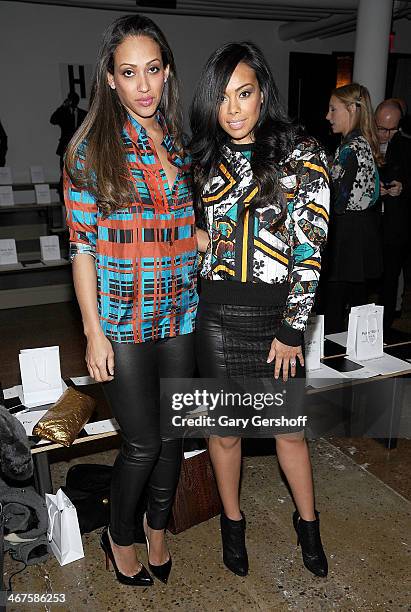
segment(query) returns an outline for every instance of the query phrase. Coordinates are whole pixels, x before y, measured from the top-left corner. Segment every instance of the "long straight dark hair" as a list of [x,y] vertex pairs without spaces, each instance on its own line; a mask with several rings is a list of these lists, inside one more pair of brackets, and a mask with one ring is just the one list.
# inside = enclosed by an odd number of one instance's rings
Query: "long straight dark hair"
[[251,67],[255,72],[263,98],[260,114],[253,134],[255,142],[251,164],[253,174],[259,188],[259,192],[250,205],[250,209],[276,202],[281,205],[284,213],[285,202],[279,182],[279,163],[290,153],[301,130],[291,122],[281,104],[277,87],[267,62],[261,50],[252,42],[226,43],[214,52],[207,61],[196,88],[190,110],[190,120],[192,135],[190,146],[194,167],[194,183],[195,199],[201,213],[201,195],[206,183],[216,171],[221,159],[221,147],[229,141],[229,136],[220,126],[218,120],[220,100],[237,65],[242,62]]
[[[121,134],[127,118],[127,113],[118,96],[117,92],[109,87],[107,80],[107,72],[114,74],[114,52],[127,36],[145,36],[150,38],[160,46],[163,67],[169,66],[169,74],[158,109],[164,116],[171,136],[178,151],[182,151],[182,119],[179,101],[179,89],[173,53],[163,33],[153,21],[147,17],[136,14],[121,17],[112,23],[104,33],[98,56],[97,65],[93,84],[90,109],[86,118],[69,143],[65,160],[65,168],[76,187],[87,189],[96,199],[99,207],[106,216],[130,203],[130,185],[128,181],[129,174]],[[84,170],[77,168],[76,163],[79,148],[85,140],[87,144]]]

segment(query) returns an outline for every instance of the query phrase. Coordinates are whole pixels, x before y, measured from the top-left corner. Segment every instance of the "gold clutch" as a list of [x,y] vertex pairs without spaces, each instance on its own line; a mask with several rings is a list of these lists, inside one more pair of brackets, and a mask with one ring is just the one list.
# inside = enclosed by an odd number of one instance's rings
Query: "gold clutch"
[[63,445],[67,447],[73,443],[78,434],[89,420],[94,410],[96,403],[94,399],[70,387],[64,393],[39,421],[33,429],[33,435],[38,436]]

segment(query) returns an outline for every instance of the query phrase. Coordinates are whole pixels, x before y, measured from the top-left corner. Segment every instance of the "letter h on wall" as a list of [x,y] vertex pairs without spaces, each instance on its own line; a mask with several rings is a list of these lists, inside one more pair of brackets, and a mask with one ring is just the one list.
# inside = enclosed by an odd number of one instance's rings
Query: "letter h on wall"
[[79,76],[75,77],[74,72],[74,65],[68,64],[67,69],[68,67],[68,71],[69,89],[70,93],[74,93],[76,90],[76,85],[78,85],[80,90],[80,98],[86,98],[86,91],[85,74],[84,65],[78,65],[78,75]]

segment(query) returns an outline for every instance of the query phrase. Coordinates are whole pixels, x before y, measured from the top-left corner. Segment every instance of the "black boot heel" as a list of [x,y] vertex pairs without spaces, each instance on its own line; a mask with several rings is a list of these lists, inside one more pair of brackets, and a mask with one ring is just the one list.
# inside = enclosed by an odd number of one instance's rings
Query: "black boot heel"
[[227,568],[231,570],[234,574],[245,577],[248,573],[248,557],[245,542],[245,535],[246,523],[242,512],[242,520],[230,520],[222,511],[220,518],[221,532],[223,548],[223,561]]
[[121,573],[118,568],[115,560],[108,534],[107,527],[105,527],[102,533],[100,541],[100,545],[105,553],[106,563],[106,569],[109,570],[109,560],[110,560],[114,568],[117,580],[123,584],[131,586],[140,586],[144,587],[151,586],[153,583],[151,576],[143,565],[138,573],[133,576],[127,576]]
[[293,522],[297,535],[297,546],[301,545],[303,561],[306,568],[316,576],[323,577],[327,576],[328,572],[328,562],[322,545],[319,527],[319,513],[315,510],[316,521],[306,521],[301,518],[297,510],[293,513]]

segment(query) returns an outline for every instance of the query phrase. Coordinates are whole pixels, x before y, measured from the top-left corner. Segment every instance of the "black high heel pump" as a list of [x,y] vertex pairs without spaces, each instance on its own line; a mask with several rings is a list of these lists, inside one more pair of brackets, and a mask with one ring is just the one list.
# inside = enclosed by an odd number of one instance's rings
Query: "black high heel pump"
[[[146,533],[144,529],[146,541],[147,549],[148,565],[150,570],[155,577],[159,580],[165,584],[167,584],[170,573],[171,572],[172,564],[171,553],[168,560],[164,564],[160,565],[154,565],[150,563],[149,558],[149,541]],[[148,527],[147,518],[145,514],[145,523]]]
[[142,564],[141,570],[133,576],[127,576],[121,573],[118,568],[115,560],[108,534],[108,530],[106,526],[101,534],[100,545],[105,553],[106,561],[106,569],[109,570],[109,559],[113,565],[117,579],[120,583],[131,586],[140,586],[145,587],[153,585],[153,581],[146,568]]

